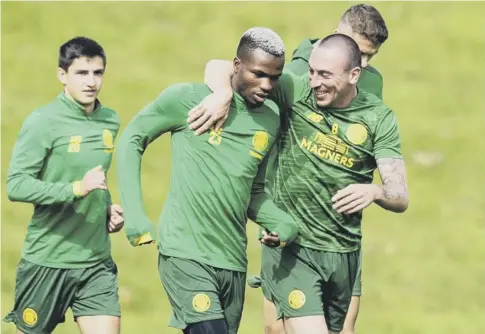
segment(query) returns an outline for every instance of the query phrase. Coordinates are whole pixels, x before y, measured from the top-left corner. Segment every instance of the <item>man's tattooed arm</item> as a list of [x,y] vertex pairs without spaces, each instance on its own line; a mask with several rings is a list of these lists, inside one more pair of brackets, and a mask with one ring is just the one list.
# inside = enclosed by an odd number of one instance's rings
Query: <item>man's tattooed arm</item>
[[383,185],[382,190],[375,201],[376,204],[387,210],[399,213],[404,212],[408,206],[408,190],[406,178],[406,171],[404,159],[388,158],[376,159],[378,169]]

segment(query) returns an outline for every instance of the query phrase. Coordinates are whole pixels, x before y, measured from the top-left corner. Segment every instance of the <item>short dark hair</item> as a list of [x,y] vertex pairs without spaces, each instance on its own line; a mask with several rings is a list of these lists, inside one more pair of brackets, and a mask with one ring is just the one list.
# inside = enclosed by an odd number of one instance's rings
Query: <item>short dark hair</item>
[[252,52],[257,49],[261,49],[266,52],[276,57],[285,57],[285,49],[284,44],[279,35],[272,30],[267,28],[259,27],[253,27],[245,32],[241,38],[237,50],[237,57],[241,59],[243,57],[248,56]]
[[72,64],[75,59],[82,57],[93,58],[97,56],[101,57],[103,60],[104,66],[106,66],[106,56],[104,51],[102,47],[95,41],[89,38],[85,37],[76,37],[66,42],[60,46],[59,51],[59,57],[58,66],[66,71]]
[[317,47],[321,48],[327,46],[336,46],[343,47],[346,52],[348,57],[348,61],[347,66],[345,70],[347,71],[352,69],[356,67],[361,67],[361,53],[359,47],[355,41],[350,37],[343,34],[337,33],[328,36],[318,42]]
[[360,4],[350,7],[343,15],[340,21],[346,22],[352,28],[353,32],[357,33],[365,37],[375,45],[382,45],[388,38],[388,30],[385,21],[377,9],[370,5]]

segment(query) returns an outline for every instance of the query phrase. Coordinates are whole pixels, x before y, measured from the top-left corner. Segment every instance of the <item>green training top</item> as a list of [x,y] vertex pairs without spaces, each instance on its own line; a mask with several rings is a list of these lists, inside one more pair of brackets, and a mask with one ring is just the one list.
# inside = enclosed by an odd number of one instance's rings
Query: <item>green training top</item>
[[[291,62],[285,66],[285,68],[298,76],[308,73],[309,66],[308,63],[314,44],[320,39],[306,39],[294,50]],[[382,99],[383,79],[380,73],[372,66],[368,65],[367,67],[363,68],[357,85],[361,89],[371,93]]]
[[99,104],[91,116],[86,115],[84,108],[61,93],[53,102],[36,110],[25,119],[14,147],[7,177],[7,192],[10,200],[34,204],[34,212],[28,228],[22,256],[25,260],[39,265],[56,268],[82,268],[90,266],[110,257],[110,240],[107,228],[107,209],[112,200],[107,190],[94,190],[84,198],[80,198],[80,182],[86,172],[98,165],[102,165],[105,172],[109,169],[114,148],[113,144],[120,125],[119,119],[115,112]]
[[377,158],[401,158],[400,142],[397,124],[394,113],[374,95],[358,89],[358,95],[346,109],[321,109],[317,106],[314,95],[306,76],[297,77],[286,70],[270,97],[281,107],[281,142],[279,146],[275,184],[273,190],[276,204],[294,217],[300,223],[300,236],[295,242],[307,247],[325,251],[346,252],[357,250],[360,246],[362,212],[349,215],[339,214],[332,207],[331,199],[337,191],[355,183],[372,183]]
[[171,132],[172,171],[170,187],[159,222],[158,246],[160,254],[194,260],[219,268],[245,272],[247,267],[246,248],[246,223],[248,217],[270,231],[276,231],[284,242],[289,242],[296,236],[298,229],[296,222],[288,215],[277,208],[264,191],[267,155],[279,130],[279,112],[274,102],[268,101],[257,108],[248,108],[241,96],[235,93],[228,118],[222,130],[197,136],[188,128],[186,120],[189,111],[211,93],[206,84],[186,84],[171,85],[152,103],[139,112],[121,135],[117,152],[118,180],[125,219],[125,231],[133,246],[153,239],[154,228],[144,211],[140,181],[141,157],[147,146],[163,133]]

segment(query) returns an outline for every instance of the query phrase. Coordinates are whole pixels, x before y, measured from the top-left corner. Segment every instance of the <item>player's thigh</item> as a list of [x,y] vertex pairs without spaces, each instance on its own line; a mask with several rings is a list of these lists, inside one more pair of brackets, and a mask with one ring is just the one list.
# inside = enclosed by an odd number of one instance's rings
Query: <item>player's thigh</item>
[[197,323],[190,324],[188,327],[183,330],[183,334],[210,334],[214,333],[221,334],[229,334],[225,319],[212,319],[214,320],[209,320]]
[[345,318],[344,327],[342,331],[341,330],[341,334],[353,334],[355,331],[355,327],[359,311],[360,305],[360,297],[358,296],[352,296],[350,305],[347,314]]
[[264,296],[263,298],[264,320],[264,334],[285,334],[285,332],[282,319],[277,319],[277,313],[275,304]]
[[329,334],[326,323],[324,315],[315,315],[313,316],[307,316],[291,318],[284,318],[284,326],[287,334],[298,334],[302,333],[309,334]]
[[245,297],[246,278],[246,274],[247,273],[221,269],[215,269],[218,277],[218,282],[220,289],[219,294],[219,298],[226,322],[229,334],[236,334],[240,324],[242,316]]
[[50,268],[34,264],[22,259],[17,268],[15,294],[15,302],[14,309],[6,316],[5,321],[14,323],[18,330],[26,334],[35,333],[51,333],[59,323],[65,322],[65,312],[67,311],[75,290],[75,283],[69,275],[69,270],[63,269]]
[[173,314],[169,324],[172,327],[183,329],[191,324],[211,320],[225,318],[219,298],[220,293],[215,270],[211,267],[192,260],[166,256],[159,254],[159,275],[172,307]]
[[292,244],[282,249],[263,247],[262,254],[262,286],[265,297],[276,304],[276,319],[318,315],[324,315],[322,300],[321,278],[319,274],[315,269],[315,265],[304,247],[295,244]]
[[362,247],[359,252],[359,260],[357,269],[357,273],[353,287],[352,294],[352,296],[356,296],[360,297],[362,294],[362,262],[363,258],[362,251]]
[[359,255],[359,263],[356,278],[353,286],[351,302],[346,317],[345,316],[344,328],[340,334],[352,334],[355,332],[355,328],[360,308],[360,300],[362,293],[362,248]]
[[100,315],[94,316],[81,316],[76,319],[78,325],[82,334],[120,334],[120,317],[116,316]]
[[330,279],[325,283],[323,288],[324,294],[323,305],[324,303],[326,321],[329,330],[337,333],[342,330],[351,301],[352,291],[358,271],[359,251],[347,253],[331,253],[323,252],[320,259],[323,270]]
[[[121,311],[118,290],[118,269],[112,258],[109,258],[91,267],[83,269],[77,269],[79,284],[80,288],[77,290],[71,306],[75,320],[84,317],[85,326],[87,329],[91,322],[95,322],[99,324],[106,322],[101,328],[114,328],[112,329],[106,329],[106,334],[116,330],[116,323],[119,328],[119,321],[112,319],[121,317]],[[105,332],[100,329],[96,334],[103,334]]]

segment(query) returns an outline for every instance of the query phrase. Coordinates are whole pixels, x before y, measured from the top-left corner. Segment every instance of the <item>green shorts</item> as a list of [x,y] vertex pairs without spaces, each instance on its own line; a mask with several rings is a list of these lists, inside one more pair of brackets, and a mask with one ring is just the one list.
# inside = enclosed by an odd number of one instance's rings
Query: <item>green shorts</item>
[[32,263],[22,259],[17,267],[14,309],[5,317],[4,321],[14,323],[24,334],[37,333],[52,333],[57,325],[65,321],[65,313],[70,306],[75,317],[101,315],[120,316],[121,314],[118,292],[117,267],[113,260],[110,258],[89,268],[73,269],[63,269],[46,267]]
[[[362,294],[362,251],[360,251],[359,258],[359,262],[358,269],[356,277],[352,291],[352,296],[355,296],[360,297]],[[262,279],[260,277],[256,276],[250,276],[247,280],[249,286],[253,288],[257,288],[261,287],[262,283]],[[270,299],[270,296],[265,295],[266,299]]]
[[217,319],[226,319],[229,334],[236,334],[241,320],[245,294],[245,283],[246,273],[217,268],[188,259],[165,256],[160,253],[158,267],[161,280],[172,306],[173,314],[168,326],[184,329],[190,324]]
[[278,319],[317,315],[324,315],[329,330],[337,332],[342,330],[346,315],[351,299],[353,287],[356,279],[359,262],[360,252],[340,253],[318,251],[295,244],[291,244],[283,249],[263,247],[262,254],[262,286],[265,297],[276,305]]

